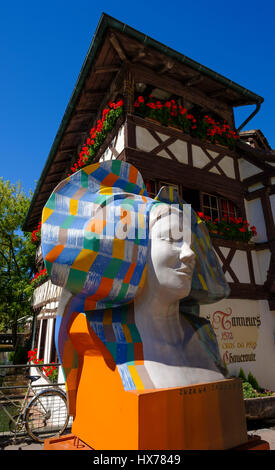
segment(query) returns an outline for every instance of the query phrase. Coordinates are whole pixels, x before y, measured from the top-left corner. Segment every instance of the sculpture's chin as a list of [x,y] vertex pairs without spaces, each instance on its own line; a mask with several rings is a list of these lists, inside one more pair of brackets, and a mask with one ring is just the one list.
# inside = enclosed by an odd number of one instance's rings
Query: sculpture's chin
[[184,298],[188,296],[190,294],[191,288],[191,282],[187,282],[184,286],[180,285],[172,285],[172,284],[168,286],[167,283],[164,285],[160,286],[158,294],[157,295],[157,290],[155,290],[154,294],[159,296],[165,300],[170,302],[174,302]]

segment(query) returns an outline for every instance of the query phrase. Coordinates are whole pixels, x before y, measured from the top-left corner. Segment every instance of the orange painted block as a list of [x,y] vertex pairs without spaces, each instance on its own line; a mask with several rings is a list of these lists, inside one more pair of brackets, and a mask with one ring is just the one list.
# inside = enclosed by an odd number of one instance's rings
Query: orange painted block
[[69,435],[65,435],[58,438],[50,438],[45,440],[43,449],[46,450],[93,450],[79,439],[79,438],[72,434],[67,434]]
[[69,337],[81,358],[81,371],[77,388],[75,417],[72,426],[72,432],[93,449],[98,450],[215,450],[230,449],[248,443],[243,395],[240,379],[226,379],[216,382],[164,389],[125,391],[116,365],[110,353],[91,328],[84,315],[78,314],[68,328]]
[[[94,449],[99,450],[217,450],[230,449],[248,442],[243,399],[241,394],[239,381],[234,379],[185,387],[158,390],[120,391],[110,388],[106,383],[106,391],[102,386],[101,377],[96,376],[96,383],[90,391],[84,389],[88,381],[79,384],[76,409],[76,417],[73,423],[72,432]],[[84,376],[88,360],[85,357],[82,372]]]
[[[44,450],[88,450],[92,451],[93,449],[84,443],[76,436],[72,434],[68,434],[59,438],[54,438],[46,439],[44,443]],[[255,436],[252,439],[249,435],[249,441],[241,446],[238,446],[229,450],[241,450],[245,451],[250,450],[270,450],[270,446],[269,443],[263,440],[259,437]]]

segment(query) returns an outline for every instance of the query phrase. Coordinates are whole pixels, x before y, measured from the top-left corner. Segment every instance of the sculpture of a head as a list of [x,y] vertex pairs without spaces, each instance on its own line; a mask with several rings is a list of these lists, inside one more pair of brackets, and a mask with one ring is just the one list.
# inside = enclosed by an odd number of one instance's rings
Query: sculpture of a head
[[[191,244],[196,256],[196,260],[189,299],[203,303],[210,303],[228,295],[228,287],[213,251],[208,233],[204,225],[189,206],[181,203],[174,191],[164,186],[155,199],[151,199],[148,195],[140,173],[133,165],[117,160],[113,160],[87,166],[64,180],[55,188],[43,210],[42,217],[42,251],[47,271],[53,284],[64,287],[73,294],[85,300],[84,307],[89,306],[89,310],[112,307],[131,301],[137,294],[144,280],[149,239],[149,215],[153,207],[156,215],[155,206],[162,205],[158,210],[162,221],[162,230],[171,232],[167,222],[167,206],[171,206],[169,213],[169,224],[177,224],[181,213],[185,220],[184,230],[180,235],[187,243]],[[156,219],[152,214],[151,227]],[[175,233],[180,228],[176,226]]]
[[221,269],[213,252],[208,233],[204,225],[188,205],[180,203],[174,191],[169,188],[162,188],[156,199],[152,199],[148,196],[142,177],[136,168],[128,163],[117,160],[112,160],[87,166],[64,180],[55,188],[43,210],[42,217],[42,252],[48,274],[53,284],[63,287],[73,295],[71,306],[66,316],[57,316],[56,327],[56,345],[60,361],[64,363],[64,354],[67,338],[67,326],[72,312],[95,312],[130,304],[142,291],[147,269],[150,273],[151,288],[157,294],[173,301],[183,299],[189,302],[213,302],[227,296],[229,292]]

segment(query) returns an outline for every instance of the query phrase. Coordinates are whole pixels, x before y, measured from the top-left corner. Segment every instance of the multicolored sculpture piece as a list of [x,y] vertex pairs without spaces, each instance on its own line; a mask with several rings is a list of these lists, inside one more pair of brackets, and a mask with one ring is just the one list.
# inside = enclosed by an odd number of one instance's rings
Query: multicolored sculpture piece
[[[46,268],[53,283],[63,287],[56,323],[56,347],[65,374],[70,412],[77,420],[80,401],[85,396],[84,389],[98,381],[96,387],[102,388],[102,404],[106,398],[106,384],[121,397],[122,392],[149,390],[159,390],[225,379],[226,371],[219,355],[216,339],[210,324],[199,316],[199,303],[213,303],[229,295],[229,288],[213,251],[207,229],[189,205],[180,202],[171,188],[162,188],[156,199],[148,197],[141,175],[135,167],[122,161],[113,160],[87,166],[63,181],[56,187],[43,210],[42,219],[42,250]],[[86,378],[89,369],[93,380]]]

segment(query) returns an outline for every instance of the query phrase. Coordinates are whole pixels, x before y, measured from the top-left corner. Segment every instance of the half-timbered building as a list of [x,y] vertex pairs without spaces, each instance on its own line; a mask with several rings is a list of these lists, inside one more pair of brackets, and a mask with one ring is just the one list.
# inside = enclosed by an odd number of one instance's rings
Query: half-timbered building
[[[103,13],[36,188],[24,226],[24,231],[33,231],[40,221],[42,209],[56,185],[68,175],[92,128],[100,117],[107,103],[123,97],[124,111],[95,155],[94,162],[110,159],[120,159],[131,163],[139,169],[146,183],[149,194],[153,197],[162,186],[168,184],[177,188],[182,198],[198,212],[205,214],[212,221],[225,217],[246,220],[257,229],[257,234],[249,241],[234,240],[212,233],[212,243],[231,289],[230,297],[215,304],[201,306],[201,315],[210,319],[217,334],[221,353],[232,374],[237,374],[242,367],[245,372],[252,371],[262,386],[275,389],[275,376],[272,371],[275,355],[275,233],[274,223],[275,211],[275,156],[261,131],[242,131],[243,128],[260,109],[263,98],[215,72]],[[239,136],[233,148],[229,148],[148,119],[137,113],[135,103],[138,96],[149,96],[163,101],[173,99],[191,114],[209,115],[226,122]],[[48,361],[56,360],[53,336],[55,317],[61,290],[46,279],[35,291],[32,305],[36,312],[36,329],[35,344],[38,348],[38,355]],[[235,128],[234,109],[246,105],[254,105],[255,109],[238,129]],[[43,269],[41,249],[37,248],[37,270]]]

